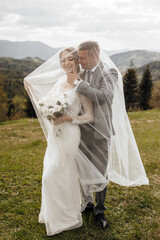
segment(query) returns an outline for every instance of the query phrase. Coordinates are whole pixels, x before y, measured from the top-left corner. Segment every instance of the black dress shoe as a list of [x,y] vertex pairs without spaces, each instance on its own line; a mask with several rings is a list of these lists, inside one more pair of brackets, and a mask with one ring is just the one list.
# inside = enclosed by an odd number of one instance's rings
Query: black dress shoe
[[84,211],[85,212],[89,212],[93,211],[94,205],[94,203],[90,202],[88,202],[86,207]]
[[95,214],[95,219],[99,227],[104,230],[105,228],[106,230],[109,226],[104,214],[105,213],[100,213],[96,215]]

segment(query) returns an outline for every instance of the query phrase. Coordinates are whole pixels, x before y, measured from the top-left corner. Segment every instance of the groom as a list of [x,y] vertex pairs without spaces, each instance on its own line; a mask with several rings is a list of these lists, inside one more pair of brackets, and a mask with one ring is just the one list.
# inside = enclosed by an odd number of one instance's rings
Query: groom
[[[92,41],[88,41],[79,45],[78,50],[78,59],[79,63],[84,70],[84,71],[81,75],[81,79],[77,79],[73,82],[76,86],[76,92],[77,92],[89,98],[92,102],[94,110],[94,122],[92,125],[86,124],[81,125],[81,141],[80,148],[88,158],[103,175],[105,174],[107,166],[110,144],[110,140],[114,133],[114,129],[112,123],[112,113],[111,108],[113,97],[114,81],[118,80],[118,75],[117,71],[113,68],[109,70],[109,73],[105,72],[104,65],[100,60],[100,49],[98,43]],[[100,228],[104,229],[108,227],[108,224],[104,214],[106,208],[104,204],[105,200],[107,187],[105,187],[103,191],[95,193],[96,206],[94,206],[94,197],[83,194],[84,201],[88,202],[85,211],[94,211],[94,215],[97,223]],[[102,116],[100,116],[100,112],[102,112]]]

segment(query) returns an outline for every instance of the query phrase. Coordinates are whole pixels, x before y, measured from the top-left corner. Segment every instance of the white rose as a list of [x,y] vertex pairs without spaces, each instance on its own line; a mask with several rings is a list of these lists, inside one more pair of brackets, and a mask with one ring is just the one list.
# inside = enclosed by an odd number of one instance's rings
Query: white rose
[[63,108],[61,106],[57,105],[55,105],[54,108],[54,112],[61,112],[59,111]]
[[48,110],[46,108],[43,112],[43,116],[46,117],[48,116]]
[[40,110],[42,114],[45,110],[46,109],[45,106],[42,106],[40,109]]
[[53,101],[49,101],[51,102],[48,102],[48,107],[52,107],[53,108],[55,104],[54,105]]
[[51,109],[49,109],[49,115],[52,116],[54,115],[54,111],[51,107]]
[[68,106],[65,102],[63,106],[65,108],[65,110]]
[[64,99],[63,96],[60,95],[57,100],[58,101],[62,103],[63,103]]

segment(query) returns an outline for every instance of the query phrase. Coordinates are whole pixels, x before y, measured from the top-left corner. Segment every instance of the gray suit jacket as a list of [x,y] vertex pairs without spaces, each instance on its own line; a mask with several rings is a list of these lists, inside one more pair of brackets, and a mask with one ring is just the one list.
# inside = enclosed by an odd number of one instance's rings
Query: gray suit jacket
[[[97,139],[103,139],[105,135],[105,137],[110,138],[113,134],[114,136],[114,130],[112,122],[112,111],[111,107],[113,99],[114,87],[118,78],[118,73],[115,68],[111,68],[109,71],[111,77],[112,75],[112,79],[110,79],[107,73],[104,68],[104,66],[101,61],[100,63],[95,70],[93,74],[91,83],[90,85],[86,82],[85,81],[81,81],[76,90],[79,93],[91,99],[93,105],[94,111],[94,123],[91,125],[96,128],[100,133],[99,133],[89,126],[89,124],[86,124],[85,129],[87,131],[94,131],[94,138]],[[85,70],[81,75],[81,78],[84,79],[86,72]]]

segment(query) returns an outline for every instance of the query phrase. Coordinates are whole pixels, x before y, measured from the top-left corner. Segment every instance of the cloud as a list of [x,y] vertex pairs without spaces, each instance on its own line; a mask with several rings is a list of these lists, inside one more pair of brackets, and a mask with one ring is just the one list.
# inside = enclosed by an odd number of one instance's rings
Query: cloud
[[160,8],[160,4],[159,0],[111,0],[66,0],[19,0],[15,0],[12,2],[9,0],[0,0],[0,34],[0,38],[14,40],[42,40],[50,44],[53,38],[55,46],[62,46],[69,42],[77,41],[84,38],[91,39],[95,38],[103,41],[103,38],[110,43],[113,48],[117,44],[118,48],[125,43],[127,47],[138,46],[138,40],[140,48],[142,46],[141,42],[144,41],[144,35],[150,42],[147,47],[151,46],[151,43],[158,47],[158,41],[160,41],[160,19],[159,14]]

